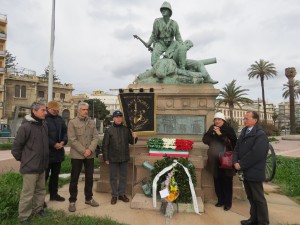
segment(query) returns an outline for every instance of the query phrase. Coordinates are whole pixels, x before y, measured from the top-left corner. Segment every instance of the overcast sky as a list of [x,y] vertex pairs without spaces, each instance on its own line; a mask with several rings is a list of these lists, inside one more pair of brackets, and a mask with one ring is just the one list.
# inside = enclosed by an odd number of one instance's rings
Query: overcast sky
[[[212,77],[220,82],[215,87],[221,89],[226,84],[237,78],[237,85],[250,90],[248,97],[254,99],[261,98],[261,90],[260,81],[256,79],[248,80],[247,69],[256,61],[263,59],[274,63],[278,72],[278,76],[265,81],[265,92],[267,100],[276,104],[282,101],[282,85],[287,82],[284,72],[285,67],[294,67],[300,72],[300,0],[191,0],[187,1],[177,0],[171,0],[173,12],[172,18],[178,22],[182,38],[194,41],[194,47],[188,52],[188,58],[194,59],[217,58],[217,64],[205,66]],[[138,0],[57,0],[56,5],[56,18],[54,66],[62,83],[72,83],[75,90],[72,94],[85,93],[90,93],[94,90],[106,90],[118,88],[125,88],[134,81],[135,76],[150,68],[150,54],[138,40],[133,38],[132,34],[137,34],[147,42],[150,36],[154,19],[161,16],[160,7],[163,1],[159,0],[144,1]],[[7,50],[17,57],[18,65],[36,71],[38,75],[43,73],[45,67],[49,64],[50,46],[51,14],[52,0],[0,0],[0,13],[8,16],[8,27]],[[298,74],[295,79],[300,79]]]

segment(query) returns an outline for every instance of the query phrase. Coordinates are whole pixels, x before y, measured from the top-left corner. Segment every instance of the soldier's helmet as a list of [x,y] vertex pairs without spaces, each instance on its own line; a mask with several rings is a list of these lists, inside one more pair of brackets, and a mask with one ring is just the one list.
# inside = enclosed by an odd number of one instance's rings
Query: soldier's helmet
[[164,1],[160,9],[161,12],[163,8],[164,9],[165,7],[165,9],[169,9],[171,14],[170,17],[172,15],[172,11],[171,4],[169,2],[165,1],[165,3]]

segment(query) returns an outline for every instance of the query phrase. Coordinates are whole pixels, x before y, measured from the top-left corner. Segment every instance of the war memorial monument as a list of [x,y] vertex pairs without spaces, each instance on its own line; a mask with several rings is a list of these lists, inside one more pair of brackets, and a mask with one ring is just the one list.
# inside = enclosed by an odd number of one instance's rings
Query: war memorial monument
[[[195,187],[196,194],[200,202],[199,207],[200,212],[204,211],[203,203],[216,198],[214,190],[213,177],[205,169],[207,158],[207,153],[208,147],[202,143],[201,139],[207,128],[212,124],[215,111],[215,102],[220,90],[213,87],[218,81],[213,80],[206,68],[206,65],[217,63],[216,58],[200,59],[188,59],[188,50],[194,46],[192,40],[182,40],[179,27],[176,21],[171,19],[172,13],[172,9],[170,3],[164,2],[160,9],[162,17],[154,20],[152,33],[148,42],[143,41],[138,35],[133,36],[141,41],[144,45],[151,53],[151,68],[146,70],[141,67],[141,72],[136,78],[133,84],[128,85],[128,89],[135,90],[148,90],[152,89],[156,95],[156,106],[155,113],[156,121],[154,133],[139,136],[139,140],[135,146],[131,146],[131,159],[128,170],[128,178],[127,191],[130,196],[132,194],[131,208],[151,208],[151,198],[144,197],[142,186],[144,181],[148,178],[150,173],[143,165],[144,161],[153,164],[164,157],[160,156],[149,156],[149,150],[146,146],[146,143],[149,138],[158,137],[190,139],[194,141],[193,149],[190,152],[189,159],[196,168],[196,173],[197,183]],[[109,170],[101,158],[100,161],[100,179],[97,184],[97,191],[102,192],[110,192],[109,176]],[[233,189],[233,198],[245,198],[244,192],[238,179],[234,178]]]

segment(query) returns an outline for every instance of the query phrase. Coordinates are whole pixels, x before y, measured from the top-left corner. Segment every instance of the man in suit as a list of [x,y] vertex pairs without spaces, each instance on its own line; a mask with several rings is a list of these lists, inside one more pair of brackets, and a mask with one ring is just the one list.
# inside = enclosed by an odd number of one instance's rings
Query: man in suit
[[234,150],[233,163],[235,168],[239,173],[243,173],[244,179],[243,181],[247,197],[250,203],[250,218],[247,220],[242,220],[241,223],[243,225],[265,225],[269,224],[269,220],[267,203],[264,194],[263,183],[265,179],[265,170],[267,154],[269,146],[268,138],[266,134],[260,126],[258,125],[259,117],[258,113],[254,111],[248,111],[245,115],[243,120],[245,125],[237,142],[236,146]]

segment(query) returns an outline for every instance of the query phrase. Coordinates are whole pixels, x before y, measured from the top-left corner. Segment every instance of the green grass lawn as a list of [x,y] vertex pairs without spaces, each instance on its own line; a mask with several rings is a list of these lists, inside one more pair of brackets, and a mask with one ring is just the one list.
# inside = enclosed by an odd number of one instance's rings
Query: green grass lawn
[[272,182],[279,185],[282,193],[295,199],[299,204],[300,202],[300,158],[294,158],[279,156],[277,156],[277,167],[275,177]]

